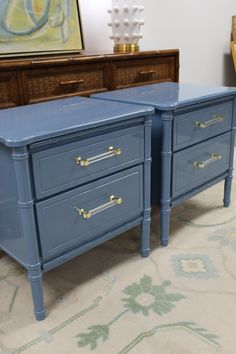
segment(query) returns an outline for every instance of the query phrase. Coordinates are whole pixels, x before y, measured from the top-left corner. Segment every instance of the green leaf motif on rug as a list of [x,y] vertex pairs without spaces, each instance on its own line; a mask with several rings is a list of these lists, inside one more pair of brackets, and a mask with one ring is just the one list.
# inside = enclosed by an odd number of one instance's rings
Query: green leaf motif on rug
[[109,332],[111,325],[120,319],[124,314],[130,311],[135,314],[140,312],[146,316],[152,311],[161,316],[171,311],[175,307],[175,303],[186,297],[178,293],[167,293],[165,289],[171,285],[171,281],[166,281],[159,285],[153,285],[152,280],[150,276],[144,275],[138,283],[134,283],[125,288],[123,291],[128,297],[122,299],[124,306],[126,309],[117,315],[107,324],[90,326],[87,333],[82,333],[75,336],[79,339],[77,344],[80,347],[90,346],[90,349],[93,350],[97,348],[98,342],[99,340],[106,341],[109,337]]
[[90,349],[92,350],[96,348],[97,346],[97,341],[100,339],[104,341],[108,339],[109,335],[109,327],[106,325],[95,325],[95,326],[88,327],[89,331],[88,333],[83,333],[76,336],[80,338],[78,345],[80,347],[84,347],[88,345],[90,345]]
[[169,281],[163,282],[160,286],[152,284],[152,280],[150,276],[144,275],[139,283],[134,283],[123,290],[123,292],[129,297],[121,299],[125,302],[125,307],[132,311],[133,313],[137,313],[141,312],[145,316],[149,315],[149,312],[152,311],[156,313],[161,316],[171,311],[176,305],[174,304],[185,297],[178,293],[166,293],[166,288],[172,284]]

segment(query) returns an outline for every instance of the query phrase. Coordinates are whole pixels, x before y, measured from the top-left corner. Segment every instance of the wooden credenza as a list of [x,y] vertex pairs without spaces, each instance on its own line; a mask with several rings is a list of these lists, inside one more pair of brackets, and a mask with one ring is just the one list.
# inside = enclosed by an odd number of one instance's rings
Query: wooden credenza
[[162,50],[160,51],[148,51],[130,54],[119,54],[67,55],[32,57],[13,59],[5,59],[0,61],[0,109],[40,102],[54,99],[79,95],[82,96],[89,96],[95,93],[135,86],[166,81],[178,82],[179,70],[179,50]]

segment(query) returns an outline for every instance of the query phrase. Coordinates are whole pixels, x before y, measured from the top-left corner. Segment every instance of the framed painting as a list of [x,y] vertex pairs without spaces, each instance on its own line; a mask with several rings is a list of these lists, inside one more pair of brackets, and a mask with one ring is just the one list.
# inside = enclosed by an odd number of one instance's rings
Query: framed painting
[[80,17],[78,0],[0,0],[0,57],[15,56],[19,56],[31,54],[59,53],[72,52],[78,52],[84,49],[82,31]]

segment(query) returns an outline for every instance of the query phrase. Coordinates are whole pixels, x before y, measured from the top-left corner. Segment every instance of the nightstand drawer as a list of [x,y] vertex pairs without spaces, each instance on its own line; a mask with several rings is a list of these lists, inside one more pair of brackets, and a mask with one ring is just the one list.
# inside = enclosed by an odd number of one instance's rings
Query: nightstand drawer
[[181,114],[175,116],[174,121],[173,146],[174,150],[178,150],[193,144],[204,140],[219,134],[227,131],[231,129],[232,121],[233,104],[232,101],[227,101],[222,103],[213,105],[203,108],[198,109]]
[[229,167],[230,145],[231,133],[227,133],[208,141],[174,154],[173,158],[172,197],[174,198],[191,190],[224,173]]
[[141,125],[134,127],[125,129],[112,133],[103,134],[98,137],[87,139],[34,153],[32,156],[36,192],[38,199],[67,189],[73,187],[114,172],[142,162],[144,154],[144,127]]
[[130,220],[134,217],[141,216],[143,207],[143,185],[142,166],[138,166],[109,177],[100,180],[41,202],[36,205],[37,212],[42,253],[44,260],[49,259],[98,237],[114,228],[119,226]]

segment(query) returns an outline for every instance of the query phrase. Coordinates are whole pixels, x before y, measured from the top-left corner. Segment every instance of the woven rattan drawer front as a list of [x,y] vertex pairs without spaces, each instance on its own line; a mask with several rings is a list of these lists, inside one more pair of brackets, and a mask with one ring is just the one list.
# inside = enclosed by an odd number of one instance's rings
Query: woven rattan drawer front
[[17,81],[17,77],[16,72],[3,72],[1,73],[0,74],[0,109],[3,108],[8,108],[16,106],[19,104],[18,95]]
[[175,81],[175,71],[174,58],[168,57],[166,58],[152,58],[129,61],[125,61],[115,62],[115,72],[114,76],[115,86],[116,89],[133,86],[140,85],[148,83],[155,83],[165,81]]
[[24,94],[26,103],[30,103],[42,101],[46,99],[50,99],[70,96],[79,95],[89,96],[91,93],[102,92],[108,89],[107,79],[108,73],[108,65],[101,63],[102,64],[84,65],[73,65],[65,67],[61,67],[45,69],[36,69],[24,71],[23,75],[25,92]]

